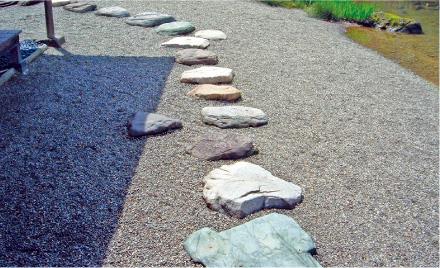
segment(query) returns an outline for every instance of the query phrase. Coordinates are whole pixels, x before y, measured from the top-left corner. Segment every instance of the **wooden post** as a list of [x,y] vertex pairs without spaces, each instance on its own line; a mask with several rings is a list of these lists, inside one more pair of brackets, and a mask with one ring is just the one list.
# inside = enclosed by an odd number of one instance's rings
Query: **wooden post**
[[52,1],[50,0],[45,0],[44,3],[45,12],[46,28],[47,32],[48,42],[45,42],[50,46],[57,47],[61,47],[61,45],[65,43],[65,39],[63,36],[59,37],[56,36],[55,33],[53,16],[52,5]]

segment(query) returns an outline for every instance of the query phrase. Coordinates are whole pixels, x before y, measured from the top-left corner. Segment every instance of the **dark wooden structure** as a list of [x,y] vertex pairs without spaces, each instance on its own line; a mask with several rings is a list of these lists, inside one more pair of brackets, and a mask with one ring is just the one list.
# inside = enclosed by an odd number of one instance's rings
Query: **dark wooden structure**
[[22,30],[0,30],[0,55],[5,62],[2,63],[5,64],[9,67],[12,67],[16,69],[21,72],[24,70],[22,63],[20,53],[19,35]]

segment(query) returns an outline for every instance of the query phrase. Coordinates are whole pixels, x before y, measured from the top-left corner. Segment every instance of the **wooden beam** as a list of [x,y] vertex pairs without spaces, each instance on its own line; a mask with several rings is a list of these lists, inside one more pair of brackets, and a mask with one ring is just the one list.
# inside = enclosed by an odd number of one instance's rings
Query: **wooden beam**
[[52,6],[52,1],[50,0],[45,0],[44,3],[45,13],[46,27],[48,40],[45,43],[50,46],[57,47],[61,47],[61,45],[65,43],[65,38],[62,36],[59,37],[55,35],[55,31]]

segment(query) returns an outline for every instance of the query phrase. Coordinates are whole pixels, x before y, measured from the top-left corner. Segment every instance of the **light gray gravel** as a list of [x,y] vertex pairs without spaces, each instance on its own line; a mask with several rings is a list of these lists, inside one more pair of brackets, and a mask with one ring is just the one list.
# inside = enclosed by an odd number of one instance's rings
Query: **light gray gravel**
[[[199,111],[205,106],[226,104],[193,99],[185,95],[193,86],[179,83],[181,73],[192,68],[175,64],[162,92],[162,81],[170,67],[170,58],[150,58],[172,56],[176,50],[158,47],[169,37],[160,36],[151,29],[127,26],[122,19],[98,17],[92,14],[77,14],[57,8],[55,12],[57,31],[67,37],[66,51],[72,54],[62,57],[52,49],[31,65],[30,75],[10,81],[0,89],[0,240],[0,265],[51,265],[185,266],[193,265],[182,246],[184,239],[199,228],[208,227],[221,231],[271,212],[264,211],[240,220],[209,210],[202,199],[202,177],[216,167],[233,161],[203,162],[184,153],[185,146],[197,136],[210,132],[229,132],[251,136],[261,153],[246,159],[304,188],[305,200],[292,211],[276,211],[292,217],[317,240],[318,260],[325,266],[438,266],[439,189],[438,174],[438,88],[374,52],[358,45],[346,38],[338,25],[308,18],[303,12],[270,7],[251,1],[232,1],[97,1],[98,7],[119,5],[134,14],[152,10],[173,15],[176,19],[194,22],[196,30],[219,29],[227,34],[228,40],[212,43],[209,49],[219,54],[219,66],[235,69],[234,85],[243,91],[242,105],[263,109],[270,118],[268,125],[257,128],[223,130],[202,124]],[[144,139],[127,139],[125,125],[131,114],[141,108],[183,120],[184,128],[171,134]],[[23,37],[41,37],[44,32],[43,6],[39,4],[31,7],[13,7],[0,9],[1,28],[23,28]]]

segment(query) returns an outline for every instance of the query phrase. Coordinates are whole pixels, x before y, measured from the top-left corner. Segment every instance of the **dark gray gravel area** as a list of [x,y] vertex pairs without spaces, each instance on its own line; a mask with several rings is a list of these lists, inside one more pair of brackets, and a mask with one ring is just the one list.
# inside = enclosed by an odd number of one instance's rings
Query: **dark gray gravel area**
[[[234,86],[243,91],[243,100],[238,104],[262,109],[269,117],[269,124],[258,128],[236,129],[219,129],[201,123],[200,111],[203,107],[229,104],[193,99],[185,95],[193,86],[179,83],[180,73],[193,67],[171,64],[176,49],[160,48],[160,44],[169,39],[149,29],[127,25],[123,19],[98,17],[93,14],[78,14],[55,8],[57,32],[66,35],[65,51],[49,50],[30,66],[30,75],[19,77],[3,85],[0,91],[0,266],[33,265],[193,266],[181,243],[192,233],[205,226],[221,231],[274,211],[291,216],[316,239],[318,250],[317,258],[323,266],[439,266],[438,88],[375,52],[358,45],[345,37],[339,25],[309,18],[301,11],[274,8],[252,1],[97,1],[98,7],[117,5],[125,8],[132,14],[153,11],[174,15],[176,19],[193,22],[197,30],[218,29],[229,35],[226,41],[211,42],[210,49],[220,57],[218,66],[232,68],[235,72]],[[185,147],[201,134],[223,132],[237,133],[253,138],[260,153],[246,159],[260,165],[277,176],[303,187],[305,200],[294,210],[272,210],[260,212],[240,220],[209,210],[202,199],[202,177],[216,167],[233,161],[203,162],[185,153]],[[126,122],[139,109],[157,112],[183,121],[183,129],[170,134],[141,139],[127,139]],[[0,28],[23,28],[23,38],[42,37],[45,31],[43,5],[0,8]]]

